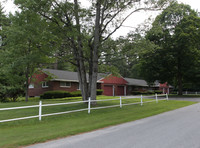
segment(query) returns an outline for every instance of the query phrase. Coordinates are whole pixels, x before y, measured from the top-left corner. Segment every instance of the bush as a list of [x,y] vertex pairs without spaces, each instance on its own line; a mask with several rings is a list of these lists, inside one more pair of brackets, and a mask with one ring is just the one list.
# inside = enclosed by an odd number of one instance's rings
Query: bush
[[[59,91],[48,91],[41,95],[40,96],[41,99],[51,99],[58,98],[73,97],[77,97],[82,95],[80,90],[78,91],[71,92],[65,91],[61,91],[57,90]],[[104,90],[98,89],[97,90],[97,95],[102,95],[103,91]]]
[[138,95],[142,93],[139,91],[132,91],[131,94],[134,95]]
[[132,91],[131,94],[134,95],[142,95],[140,94],[145,95],[150,95],[154,94],[154,91]]
[[154,91],[147,91],[147,94],[151,94],[149,95],[155,94]]
[[97,95],[102,95],[103,91],[102,89],[97,89],[96,92]]
[[148,91],[144,91],[140,93],[143,95],[145,95],[149,94]]
[[162,91],[158,90],[153,91],[158,94],[162,94]]
[[171,94],[177,94],[177,91],[172,91]]
[[79,91],[75,91],[70,93],[71,97],[77,97],[82,95],[80,89]]
[[69,92],[65,91],[48,91],[46,92],[39,97],[42,99],[46,99],[61,98],[70,97],[71,94]]

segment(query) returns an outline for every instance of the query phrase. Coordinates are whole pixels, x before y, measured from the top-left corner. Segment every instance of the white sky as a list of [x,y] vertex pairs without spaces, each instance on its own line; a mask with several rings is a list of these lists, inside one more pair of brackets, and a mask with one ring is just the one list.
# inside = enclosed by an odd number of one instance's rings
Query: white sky
[[[131,27],[126,27],[122,27],[116,31],[113,35],[114,38],[120,36],[125,36],[128,32],[133,31],[135,26],[136,28],[137,26],[137,25],[142,23],[151,16],[155,17],[156,15],[156,13],[144,12],[137,12],[139,13],[135,13],[130,17],[129,17],[125,23],[122,25],[127,26],[131,26]],[[13,13],[15,12],[16,8],[13,3],[13,0],[0,0],[0,1],[3,5],[4,7],[4,11],[5,9],[6,13],[12,12]],[[178,0],[178,2],[182,2],[182,3],[190,5],[192,9],[199,10],[200,12],[200,0]],[[134,28],[132,28],[131,28],[132,26]]]

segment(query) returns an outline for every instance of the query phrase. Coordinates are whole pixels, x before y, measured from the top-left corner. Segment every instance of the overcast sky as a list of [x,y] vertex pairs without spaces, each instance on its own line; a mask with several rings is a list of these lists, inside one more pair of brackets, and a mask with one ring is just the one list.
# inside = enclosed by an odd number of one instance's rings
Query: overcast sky
[[[129,27],[122,27],[116,31],[114,35],[113,36],[114,38],[120,36],[120,35],[124,36],[129,32],[134,30],[134,27],[135,27],[139,26],[137,25],[142,23],[147,19],[148,19],[149,16],[155,17],[156,15],[156,13],[144,12],[138,12],[140,13],[136,13],[127,19],[127,21],[122,25],[127,26],[131,26]],[[13,3],[13,0],[0,0],[2,3],[3,1],[4,10],[5,8],[6,13],[12,12],[13,13],[15,12],[16,8]],[[194,9],[198,11],[200,11],[200,0],[178,0],[178,2],[182,2],[182,3],[190,5],[192,9]],[[133,28],[131,28],[132,26]]]

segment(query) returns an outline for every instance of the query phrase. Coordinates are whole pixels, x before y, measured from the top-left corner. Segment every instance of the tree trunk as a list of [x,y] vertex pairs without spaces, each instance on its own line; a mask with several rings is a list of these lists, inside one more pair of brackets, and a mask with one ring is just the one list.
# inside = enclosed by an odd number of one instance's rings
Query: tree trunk
[[89,81],[88,92],[88,96],[91,97],[92,82],[93,66],[93,45],[89,44],[90,50],[90,59],[88,60],[89,64]]
[[26,72],[25,76],[26,76],[25,91],[25,101],[28,102],[28,98],[29,84],[29,67],[27,66]]
[[178,95],[183,95],[183,89],[182,80],[182,76],[179,72],[178,77]]
[[182,68],[181,64],[182,62],[180,57],[181,57],[181,53],[178,49],[178,54],[180,55],[178,58],[178,65],[177,69],[178,67],[177,71],[178,69],[177,74],[178,88],[178,95],[183,95],[182,92],[183,87],[182,84],[182,74],[181,69],[182,71],[181,66]]
[[[93,51],[93,62],[91,63],[92,65],[92,76],[91,80],[92,79],[90,83],[91,83],[91,100],[96,100],[96,92],[97,82],[98,66],[98,51],[100,39],[100,17],[101,5],[99,0],[98,0],[96,4],[96,14],[95,27],[94,34]],[[96,102],[91,103],[94,104],[96,104]]]
[[85,67],[84,60],[83,49],[81,35],[80,25],[79,16],[78,11],[79,13],[78,4],[77,0],[74,0],[74,8],[76,24],[77,33],[78,33],[77,39],[78,45],[77,50],[75,49],[74,48],[76,60],[77,62],[77,66],[78,66],[77,68],[79,81],[81,88],[82,96],[83,100],[87,100],[88,98],[88,91],[87,80]]

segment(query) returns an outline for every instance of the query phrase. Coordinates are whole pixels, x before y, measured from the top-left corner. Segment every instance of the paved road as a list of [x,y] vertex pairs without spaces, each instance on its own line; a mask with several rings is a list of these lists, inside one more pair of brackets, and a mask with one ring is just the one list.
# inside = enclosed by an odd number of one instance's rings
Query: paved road
[[200,103],[193,105],[189,106],[179,109],[154,116],[139,120],[119,125],[110,127],[95,131],[65,138],[44,143],[31,146],[28,148],[200,148]]
[[200,102],[200,98],[195,97],[197,98],[191,97],[183,97],[185,96],[178,98],[176,97],[172,98],[174,97],[169,97],[169,100],[180,100],[187,101]]

